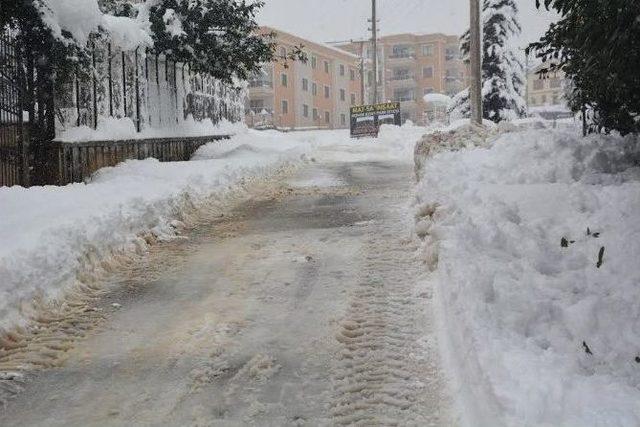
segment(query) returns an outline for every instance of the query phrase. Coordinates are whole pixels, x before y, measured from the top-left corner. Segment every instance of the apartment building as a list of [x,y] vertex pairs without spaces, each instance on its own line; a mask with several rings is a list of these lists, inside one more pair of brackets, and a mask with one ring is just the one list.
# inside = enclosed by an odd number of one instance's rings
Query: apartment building
[[555,70],[544,74],[540,74],[541,69],[550,67],[548,63],[544,63],[539,65],[529,72],[527,76],[527,92],[528,96],[527,103],[530,108],[538,109],[543,107],[554,106],[566,106],[565,89],[568,83],[563,71],[559,70]]
[[[440,93],[453,96],[468,86],[469,73],[468,68],[462,59],[459,48],[459,37],[439,34],[400,34],[381,37],[378,41],[378,101],[397,101],[401,103],[403,121],[410,120],[419,124],[426,124],[434,120],[437,113],[432,106],[423,101],[424,94],[433,93]],[[373,50],[370,41],[344,44],[338,47],[357,55],[363,54],[365,58],[365,86],[367,102],[373,102],[373,81],[372,64]]]
[[296,46],[302,45],[308,57],[307,63],[296,61],[289,61],[286,67],[284,61],[278,61],[264,65],[261,73],[252,77],[249,82],[249,94],[246,106],[246,121],[249,126],[275,126],[281,128],[349,128],[349,108],[360,101],[359,56],[324,44],[316,43],[270,27],[262,27],[261,31],[266,33],[274,31],[276,35],[278,57],[285,57],[288,51]]

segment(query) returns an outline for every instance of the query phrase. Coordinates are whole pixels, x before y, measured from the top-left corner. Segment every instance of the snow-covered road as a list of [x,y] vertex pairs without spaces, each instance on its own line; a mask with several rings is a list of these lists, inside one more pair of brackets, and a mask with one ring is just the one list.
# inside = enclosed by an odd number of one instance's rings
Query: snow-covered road
[[74,344],[61,367],[40,372],[26,382],[23,390],[0,411],[0,426],[209,425],[451,425],[448,416],[449,401],[438,365],[437,349],[432,335],[431,292],[422,279],[425,270],[415,255],[416,248],[407,207],[411,200],[412,168],[407,162],[316,161],[274,184],[222,217],[205,219],[189,233],[189,239],[155,245],[143,262],[131,268],[101,299],[96,308],[103,318],[96,330],[90,326],[87,338]]

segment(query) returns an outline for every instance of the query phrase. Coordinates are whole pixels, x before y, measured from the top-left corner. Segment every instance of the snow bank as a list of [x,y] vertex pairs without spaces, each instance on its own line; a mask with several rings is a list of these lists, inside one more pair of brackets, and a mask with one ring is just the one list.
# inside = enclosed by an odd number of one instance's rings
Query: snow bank
[[57,141],[74,142],[141,139],[154,138],[185,137],[225,135],[232,135],[246,132],[248,126],[241,122],[232,123],[225,119],[216,124],[208,119],[201,121],[195,121],[191,115],[187,119],[171,127],[156,128],[148,127],[136,132],[135,123],[129,118],[100,117],[97,129],[86,126],[71,127],[60,132],[56,139]]
[[[571,132],[532,130],[501,135],[490,147],[438,153],[428,160],[418,187],[417,233],[425,240],[424,256],[433,271],[446,362],[453,372],[465,425],[479,426],[636,426],[640,425],[640,222],[640,145],[638,139],[596,136],[584,139]],[[598,268],[599,252],[604,247],[603,264]]]

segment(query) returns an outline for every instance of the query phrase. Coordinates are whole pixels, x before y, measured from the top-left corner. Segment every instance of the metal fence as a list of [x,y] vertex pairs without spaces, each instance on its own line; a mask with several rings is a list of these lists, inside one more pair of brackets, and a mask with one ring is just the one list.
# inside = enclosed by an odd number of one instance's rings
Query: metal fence
[[35,151],[35,158],[41,165],[34,177],[34,182],[56,185],[64,185],[75,182],[83,182],[90,178],[99,169],[116,165],[126,160],[136,159],[140,160],[151,157],[155,158],[161,161],[188,161],[199,147],[210,142],[228,139],[229,135],[216,136],[179,138],[156,138],[133,140],[77,142],[68,142],[54,141],[44,145],[39,145]]
[[24,109],[21,91],[24,79],[23,70],[21,66],[21,58],[19,50],[8,33],[0,33],[0,186],[6,186],[17,185],[29,181],[28,154],[28,130],[24,123],[23,113]]
[[55,141],[56,133],[75,127],[99,128],[100,121],[106,118],[130,118],[138,132],[148,128],[163,129],[178,126],[191,117],[196,121],[208,119],[215,123],[223,119],[234,122],[244,119],[244,91],[224,84],[210,76],[192,72],[188,65],[173,61],[168,55],[155,53],[143,48],[126,52],[96,38],[89,46],[89,62],[64,81],[52,79],[53,74],[46,61],[33,57],[31,52],[19,43],[15,33],[8,29],[0,29],[0,186],[58,184],[81,181],[101,167],[114,165],[122,160],[155,157],[162,161],[186,160],[200,145],[221,137],[111,140],[106,127],[103,141],[71,145]]

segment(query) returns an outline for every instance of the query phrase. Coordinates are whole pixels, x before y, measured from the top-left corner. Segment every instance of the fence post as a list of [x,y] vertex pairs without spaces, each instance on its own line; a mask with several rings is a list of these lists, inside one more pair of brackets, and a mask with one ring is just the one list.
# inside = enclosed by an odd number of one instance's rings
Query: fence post
[[92,75],[93,97],[93,128],[97,130],[98,122],[97,99],[97,90],[96,71],[97,73],[96,66],[96,52],[95,43],[96,42],[92,41]]
[[178,99],[177,78],[177,64],[175,60],[174,59],[173,70],[173,88],[175,96],[175,116],[176,124],[179,123],[178,112]]
[[80,106],[79,91],[80,93],[79,84],[78,72],[78,68],[76,65],[75,80],[75,90],[76,94],[75,99],[76,104],[77,120],[77,124],[78,128],[81,124],[80,111]]
[[149,49],[145,47],[145,88],[146,86],[145,94],[145,98],[148,120],[148,126],[151,126],[152,121],[151,118],[151,114],[149,108],[149,66],[148,61]]
[[127,110],[127,91],[126,70],[126,61],[124,49],[121,53],[122,61],[122,69],[123,91],[123,99],[124,117],[128,117]]
[[157,103],[158,109],[158,115],[159,123],[161,126],[162,122],[162,108],[160,100],[161,100],[161,94],[159,80],[159,55],[156,51],[155,59],[156,77],[156,90],[158,97]]
[[112,47],[110,42],[108,45],[108,75],[109,83],[108,81],[109,101],[109,114],[112,118],[113,114],[113,90],[112,67]]
[[140,108],[139,82],[138,58],[138,54],[139,46],[135,50],[135,79],[136,101],[136,128],[137,132],[141,131]]

